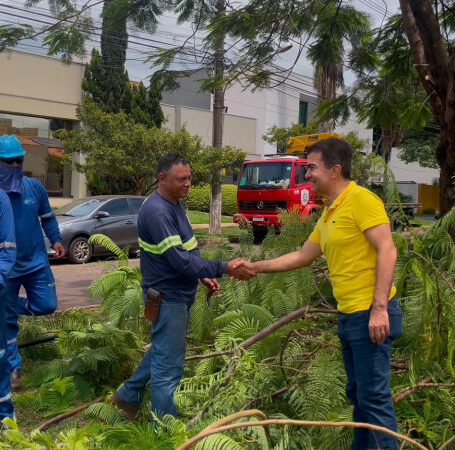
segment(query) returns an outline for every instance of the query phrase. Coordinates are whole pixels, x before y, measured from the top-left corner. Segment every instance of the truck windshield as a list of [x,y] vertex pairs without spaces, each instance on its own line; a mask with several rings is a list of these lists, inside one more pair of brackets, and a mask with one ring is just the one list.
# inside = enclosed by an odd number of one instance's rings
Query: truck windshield
[[290,184],[291,170],[293,164],[286,162],[265,162],[263,163],[257,163],[245,164],[242,169],[239,185],[239,189],[288,189]]

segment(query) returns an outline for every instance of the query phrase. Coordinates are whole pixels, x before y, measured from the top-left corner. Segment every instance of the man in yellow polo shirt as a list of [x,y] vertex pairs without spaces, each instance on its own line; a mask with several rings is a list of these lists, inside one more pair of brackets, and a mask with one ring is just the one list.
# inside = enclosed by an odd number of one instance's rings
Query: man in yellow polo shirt
[[[382,202],[376,195],[350,180],[352,150],[345,141],[338,139],[327,139],[314,144],[308,151],[308,167],[306,178],[311,182],[313,191],[323,195],[329,202],[311,235],[300,250],[269,260],[239,263],[258,273],[283,272],[307,266],[323,254],[326,258],[339,311],[338,331],[347,377],[346,393],[354,408],[354,421],[378,425],[397,431],[397,425],[389,386],[391,342],[401,334],[402,313],[394,294],[393,278],[396,259],[396,251],[392,238],[389,221]],[[381,449],[398,450],[397,440],[389,435],[356,428],[351,450]]]

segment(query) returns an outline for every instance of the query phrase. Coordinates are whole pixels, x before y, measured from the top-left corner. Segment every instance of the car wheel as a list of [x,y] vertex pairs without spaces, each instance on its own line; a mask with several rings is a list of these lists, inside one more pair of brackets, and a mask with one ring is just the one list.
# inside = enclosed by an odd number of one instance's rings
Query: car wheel
[[88,243],[88,239],[84,237],[80,236],[75,238],[71,243],[69,247],[68,254],[68,258],[71,263],[80,264],[87,263],[90,259],[92,255],[92,248]]

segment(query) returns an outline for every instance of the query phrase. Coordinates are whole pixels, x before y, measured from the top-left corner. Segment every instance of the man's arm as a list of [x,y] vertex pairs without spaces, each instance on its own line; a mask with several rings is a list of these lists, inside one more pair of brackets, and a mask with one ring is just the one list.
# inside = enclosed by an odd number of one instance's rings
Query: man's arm
[[368,240],[378,252],[377,257],[376,280],[372,307],[370,314],[369,330],[371,340],[376,343],[382,343],[389,334],[390,330],[387,308],[393,280],[397,254],[392,237],[389,224],[381,224],[364,230],[364,232]]
[[42,227],[54,250],[56,258],[61,258],[66,254],[63,246],[61,243],[61,237],[57,220],[51,206],[46,192],[43,186],[37,180],[35,186],[38,191],[39,199],[39,207],[38,214],[40,218]]
[[16,256],[16,247],[14,229],[14,222],[13,215],[9,199],[2,191],[0,194],[0,293],[6,287],[7,277],[15,262]]
[[141,249],[158,255],[168,262],[169,265],[174,269],[176,274],[180,274],[197,278],[206,278],[213,279],[226,274],[240,280],[245,280],[251,278],[255,273],[243,267],[236,270],[233,269],[233,265],[237,263],[239,259],[228,262],[207,260],[202,257],[197,247],[189,251],[185,249],[173,220],[163,214],[151,216],[146,225],[148,233],[157,244],[148,243],[140,238],[139,241]]
[[260,261],[252,263],[248,261],[238,261],[235,267],[243,266],[258,273],[263,273],[284,272],[293,270],[299,268],[308,266],[316,259],[322,255],[322,251],[320,245],[315,243],[308,239],[304,244],[301,249],[273,259]]

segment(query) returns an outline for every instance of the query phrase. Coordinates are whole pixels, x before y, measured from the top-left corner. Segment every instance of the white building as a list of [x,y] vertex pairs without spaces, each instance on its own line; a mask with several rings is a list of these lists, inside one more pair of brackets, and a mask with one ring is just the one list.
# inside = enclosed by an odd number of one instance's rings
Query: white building
[[[226,90],[225,103],[227,111],[231,114],[255,118],[257,127],[256,148],[256,153],[260,155],[276,153],[276,148],[262,139],[267,130],[274,125],[280,127],[288,127],[296,123],[302,123],[307,124],[317,106],[317,94],[311,78],[294,73],[279,86],[255,91],[245,90],[238,83]],[[352,131],[357,133],[359,138],[367,140],[372,144],[372,131],[356,121],[352,115],[347,124],[333,131],[344,135]]]

